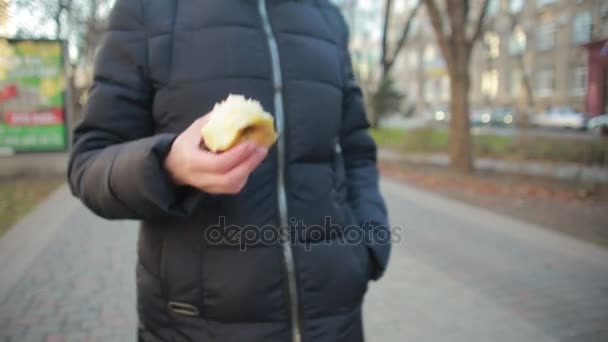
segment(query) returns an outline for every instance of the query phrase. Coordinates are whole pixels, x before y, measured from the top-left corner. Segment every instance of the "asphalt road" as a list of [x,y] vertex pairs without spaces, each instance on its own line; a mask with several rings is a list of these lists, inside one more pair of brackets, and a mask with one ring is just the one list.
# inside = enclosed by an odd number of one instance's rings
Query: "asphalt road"
[[[393,224],[401,226],[402,241],[394,246],[389,270],[382,280],[371,285],[365,304],[366,334],[368,341],[535,341],[581,341],[585,342],[608,341],[608,254],[605,250],[543,229],[385,180],[383,187],[390,209]],[[135,337],[134,270],[136,239],[136,222],[109,222],[96,218],[69,195],[67,188],[63,187],[0,240],[0,341],[133,341]]]

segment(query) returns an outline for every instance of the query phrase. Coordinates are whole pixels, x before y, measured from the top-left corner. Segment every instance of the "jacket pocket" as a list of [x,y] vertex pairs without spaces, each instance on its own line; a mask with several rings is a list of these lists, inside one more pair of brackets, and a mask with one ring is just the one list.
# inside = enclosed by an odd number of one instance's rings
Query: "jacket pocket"
[[205,309],[205,318],[227,322],[281,321],[288,313],[283,290],[282,263],[282,250],[280,245],[272,246],[252,247],[244,249],[225,247],[206,247],[202,257],[203,269],[202,290]]
[[298,246],[293,250],[298,262],[298,284],[301,295],[301,302],[307,317],[315,317],[338,314],[349,312],[360,305],[366,292],[369,279],[366,253],[366,247],[360,239],[351,239],[347,236],[330,240],[320,243],[313,243],[307,246]]
[[347,203],[347,212],[348,218],[347,220],[349,229],[357,229],[358,234],[352,234],[361,237],[361,242],[357,252],[364,266],[367,276],[368,280],[374,279],[374,274],[379,267],[377,263],[373,254],[373,247],[374,241],[370,237],[371,232],[364,230],[364,227],[360,225],[356,216],[351,207]]

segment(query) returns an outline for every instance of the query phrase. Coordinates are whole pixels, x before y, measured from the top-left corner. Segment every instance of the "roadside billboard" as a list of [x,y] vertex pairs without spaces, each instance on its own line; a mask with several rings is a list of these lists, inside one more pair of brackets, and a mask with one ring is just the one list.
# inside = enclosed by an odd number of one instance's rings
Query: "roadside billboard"
[[67,133],[65,107],[65,100],[64,47],[63,42],[51,40],[16,40],[0,38],[0,152],[8,153],[52,151],[63,151],[67,149]]

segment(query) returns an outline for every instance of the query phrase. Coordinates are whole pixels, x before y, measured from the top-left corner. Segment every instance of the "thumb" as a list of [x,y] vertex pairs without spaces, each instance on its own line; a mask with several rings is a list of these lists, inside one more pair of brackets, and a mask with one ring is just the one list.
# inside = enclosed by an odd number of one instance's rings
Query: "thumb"
[[201,140],[201,131],[202,129],[206,124],[209,120],[209,115],[207,114],[195,120],[183,133],[185,137],[189,140]]
[[202,137],[202,129],[208,122],[210,118],[210,114],[206,114],[193,122],[192,124],[187,130],[188,139],[196,143],[199,148],[206,149],[205,143]]
[[210,118],[210,114],[205,114],[207,115],[202,116],[194,121],[188,129],[189,130],[193,130],[197,132],[200,135],[202,129],[208,122]]

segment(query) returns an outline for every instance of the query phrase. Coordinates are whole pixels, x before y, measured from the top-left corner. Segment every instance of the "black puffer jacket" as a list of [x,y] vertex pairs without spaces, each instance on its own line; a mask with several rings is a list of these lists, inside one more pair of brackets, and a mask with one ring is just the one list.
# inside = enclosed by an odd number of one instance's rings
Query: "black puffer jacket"
[[[347,49],[347,30],[338,10],[324,0],[118,0],[96,60],[94,83],[82,121],[76,129],[68,176],[73,192],[93,211],[104,218],[141,220],[137,274],[140,335],[143,341],[277,341],[362,341],[361,304],[369,279],[379,278],[387,264],[389,251],[386,209],[378,189],[375,145],[368,135],[362,93],[354,81]],[[275,118],[282,136],[240,194],[217,196],[173,185],[161,164],[177,134],[230,93],[241,94],[258,100]]]

